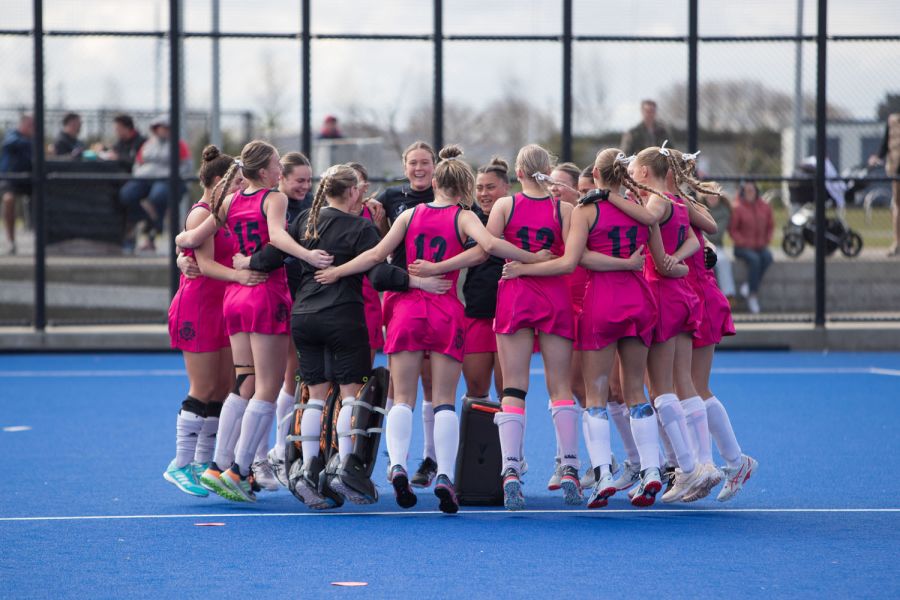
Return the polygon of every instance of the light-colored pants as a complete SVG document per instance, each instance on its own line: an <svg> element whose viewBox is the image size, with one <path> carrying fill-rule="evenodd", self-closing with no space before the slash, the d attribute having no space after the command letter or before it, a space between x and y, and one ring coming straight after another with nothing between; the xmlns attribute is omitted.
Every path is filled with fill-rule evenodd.
<svg viewBox="0 0 900 600"><path fill-rule="evenodd" d="M715 268L716 278L721 291L726 296L731 297L735 296L736 292L735 283L733 275L732 258L726 249L721 246L715 246L717 261Z"/></svg>

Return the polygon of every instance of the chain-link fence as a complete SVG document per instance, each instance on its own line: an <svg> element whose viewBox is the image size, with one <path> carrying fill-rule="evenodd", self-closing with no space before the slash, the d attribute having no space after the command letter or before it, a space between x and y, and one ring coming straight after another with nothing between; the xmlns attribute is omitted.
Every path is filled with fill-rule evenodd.
<svg viewBox="0 0 900 600"><path fill-rule="evenodd" d="M538 141L562 158L586 167L600 148L633 144L654 127L642 122L642 100L656 101L658 127L677 148L700 149L702 174L722 184L728 201L714 207L721 226L720 285L733 300L737 319L814 320L893 316L900 287L896 264L887 254L895 240L890 203L892 182L880 164L888 114L900 112L900 87L890 69L900 61L900 16L891 0L828 1L826 29L819 30L820 0L733 3L657 0L609 3L586 0L388 0L259 0L251 7L237 0L145 0L124 5L114 0L8 0L0 29L0 130L10 135L26 110L40 118L41 156L34 171L4 176L17 183L13 214L17 255L0 257L0 322L32 324L110 321L161 322L176 277L170 239L197 188L170 202L164 232L152 245L144 233L137 237L138 252L122 254L128 235L120 191L129 173L102 160L104 150L116 142L113 116L128 113L144 135L156 117L166 115L181 133L196 166L201 148L212 140L234 154L254 136L272 140L283 152L299 149L309 154L317 171L348 154L364 159L374 179L386 183L401 177L400 151L414 139L461 142L470 161L480 164L496 153L511 159L523 143ZM47 154L68 112L81 115L79 138L89 151L75 161ZM744 217L765 218L770 208L773 225L767 252L746 238L757 230ZM339 145L315 138L326 115L337 115L344 138ZM824 166L816 170L817 132L825 131ZM818 106L820 75L827 77L826 104ZM754 267L770 255L774 262L760 279ZM821 259L816 260L817 230L825 231ZM819 205L826 220L815 226ZM6 233L0 251L11 249Z"/></svg>

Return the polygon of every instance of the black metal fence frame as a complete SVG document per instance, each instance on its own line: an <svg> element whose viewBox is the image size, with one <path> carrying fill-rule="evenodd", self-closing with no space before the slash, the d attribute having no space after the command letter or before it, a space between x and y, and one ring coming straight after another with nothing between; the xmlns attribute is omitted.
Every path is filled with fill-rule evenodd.
<svg viewBox="0 0 900 600"><path fill-rule="evenodd" d="M169 0L169 28L164 31L114 31L45 30L43 26L43 0L33 0L33 30L0 29L0 36L33 36L35 140L44 140L44 37L142 37L165 38L169 39L170 117L172 131L180 131L181 98L179 93L181 60L181 45L172 41L192 38L271 39L298 40L301 47L301 149L310 157L312 152L311 101L311 41L317 40L432 41L434 62L432 141L435 147L443 146L443 42L545 42L562 43L561 160L572 160L572 48L574 43L607 42L649 42L686 43L688 48L687 81L687 148L696 150L698 139L698 51L700 43L757 42L815 42L817 51L816 134L815 218L817 231L815 259L815 326L825 326L825 210L826 106L827 46L831 42L900 41L900 35L850 36L827 36L827 0L816 0L818 11L816 35L792 36L700 36L698 29L698 0L688 0L688 36L607 36L573 35L573 0L562 0L562 35L448 35L443 33L443 0L433 0L433 32L428 34L314 34L311 30L311 0L301 0L300 31L296 33L232 32L184 32L179 21L181 0ZM46 327L46 211L44 184L47 178L66 179L47 172L43 143L35 143L32 178L35 237L34 329L42 332ZM182 181L178 173L178 134L171 137L170 194L177 198ZM179 285L174 253L170 253L170 290L173 295ZM169 223L172 232L179 230L179 211L171 209ZM747 180L787 180L782 178L750 175L741 178Z"/></svg>

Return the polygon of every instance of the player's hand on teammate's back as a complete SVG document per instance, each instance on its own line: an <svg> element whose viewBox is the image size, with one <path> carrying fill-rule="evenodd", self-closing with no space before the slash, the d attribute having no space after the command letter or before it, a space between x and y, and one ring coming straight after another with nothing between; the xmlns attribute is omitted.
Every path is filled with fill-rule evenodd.
<svg viewBox="0 0 900 600"><path fill-rule="evenodd" d="M365 205L369 208L374 223L380 227L385 224L385 211L383 205L373 197L371 197L365 201Z"/></svg>
<svg viewBox="0 0 900 600"><path fill-rule="evenodd" d="M236 282L246 286L255 286L265 282L268 278L268 274L263 272L248 270L236 270Z"/></svg>
<svg viewBox="0 0 900 600"><path fill-rule="evenodd" d="M329 285L335 283L339 278L338 274L335 267L329 267L318 270L314 275L315 280L322 285Z"/></svg>
<svg viewBox="0 0 900 600"><path fill-rule="evenodd" d="M233 254L233 268L236 270L246 270L250 268L251 257L240 253Z"/></svg>
<svg viewBox="0 0 900 600"><path fill-rule="evenodd" d="M537 258L536 262L544 262L558 257L552 253L549 249L543 249L534 254Z"/></svg>
<svg viewBox="0 0 900 600"><path fill-rule="evenodd" d="M504 264L502 272L502 279L513 279L518 278L521 274L521 269L522 263L515 261L511 261Z"/></svg>
<svg viewBox="0 0 900 600"><path fill-rule="evenodd" d="M432 262L422 259L418 259L408 265L408 271L410 275L421 277L432 277L437 275L436 264Z"/></svg>
<svg viewBox="0 0 900 600"><path fill-rule="evenodd" d="M630 256L628 260L630 266L632 270L637 271L642 271L644 267L645 261L644 249L644 245L640 245Z"/></svg>
<svg viewBox="0 0 900 600"><path fill-rule="evenodd" d="M452 281L441 277L419 277L412 275L410 277L410 287L414 287L433 294L442 294L448 291L452 285Z"/></svg>
<svg viewBox="0 0 900 600"><path fill-rule="evenodd" d="M312 250L304 260L317 269L323 269L330 266L332 264L334 257L323 250Z"/></svg>
<svg viewBox="0 0 900 600"><path fill-rule="evenodd" d="M188 279L195 279L202 274L194 258L183 254L179 254L176 263L182 274Z"/></svg>

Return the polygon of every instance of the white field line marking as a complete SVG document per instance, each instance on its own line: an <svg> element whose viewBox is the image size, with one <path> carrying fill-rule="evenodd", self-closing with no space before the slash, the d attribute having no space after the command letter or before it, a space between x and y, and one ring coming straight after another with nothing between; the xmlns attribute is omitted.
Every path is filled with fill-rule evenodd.
<svg viewBox="0 0 900 600"><path fill-rule="evenodd" d="M143 370L16 370L0 371L0 378L86 378L121 377L125 378L142 377L184 377L187 373L182 369L147 369ZM727 375L760 374L765 375L790 375L841 374L879 375L900 377L900 369L891 369L875 367L838 367L832 368L816 367L721 367L712 369L712 374ZM530 369L530 375L544 375L543 369Z"/></svg>
<svg viewBox="0 0 900 600"><path fill-rule="evenodd" d="M637 509L581 510L553 509L506 511L499 508L495 510L476 509L472 510L462 509L459 515L504 515L513 516L525 514L539 515L544 514L588 514L600 516L606 514L627 514L635 516L655 516L671 514L725 513L729 514L742 513L803 513L807 514L860 513L900 513L900 508L770 508L664 509L644 511ZM312 512L290 513L233 513L130 515L13 517L0 517L0 522L88 521L109 520L188 519L294 517L313 517L393 516L404 517L426 515L441 515L441 511L414 511L410 512L375 511L371 512Z"/></svg>

